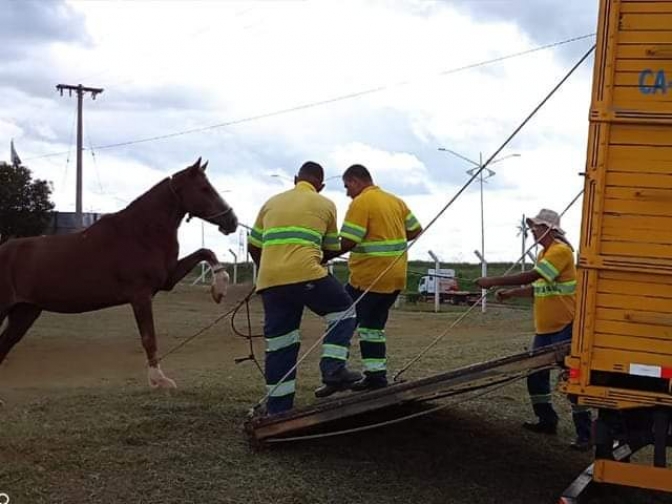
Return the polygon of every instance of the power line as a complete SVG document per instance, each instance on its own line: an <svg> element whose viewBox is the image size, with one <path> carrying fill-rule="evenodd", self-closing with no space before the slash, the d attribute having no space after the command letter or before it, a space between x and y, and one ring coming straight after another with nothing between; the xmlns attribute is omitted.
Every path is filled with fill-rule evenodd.
<svg viewBox="0 0 672 504"><path fill-rule="evenodd" d="M388 85L384 85L323 100L303 104L278 110L196 128L177 131L172 133L98 146L97 150L111 149L155 141L236 125L273 117L361 97L412 83L418 79L412 79ZM591 33L540 46L530 49L454 68L440 72L436 76L442 76L457 73L524 56L534 53L594 37L596 33ZM26 160L32 160L63 155L64 151L32 157Z"/></svg>
<svg viewBox="0 0 672 504"><path fill-rule="evenodd" d="M68 142L68 149L63 179L63 185L65 186L67 178L67 174L70 161L70 157L73 144L73 139L75 128L77 116L77 112L76 109L73 113L72 125L70 132L70 138Z"/></svg>
<svg viewBox="0 0 672 504"><path fill-rule="evenodd" d="M87 124L87 131L86 136L89 144L89 148L94 165L94 169L100 190L100 194L104 196L105 192L100 178L99 169L98 171L96 156L92 141L91 142L91 137L89 132L88 123Z"/></svg>

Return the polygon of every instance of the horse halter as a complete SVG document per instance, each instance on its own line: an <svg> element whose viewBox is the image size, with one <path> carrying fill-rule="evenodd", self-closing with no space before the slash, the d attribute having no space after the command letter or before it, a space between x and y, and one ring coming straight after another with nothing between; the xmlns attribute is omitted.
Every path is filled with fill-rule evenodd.
<svg viewBox="0 0 672 504"><path fill-rule="evenodd" d="M175 197L181 210L183 210L187 215L186 223L190 221L193 217L197 217L204 220L209 221L212 219L226 215L231 212L232 212L233 208L227 204L228 208L224 210L211 215L206 216L202 216L196 215L186 210L179 195L174 188L172 184L172 177L168 177L168 185L172 193Z"/></svg>

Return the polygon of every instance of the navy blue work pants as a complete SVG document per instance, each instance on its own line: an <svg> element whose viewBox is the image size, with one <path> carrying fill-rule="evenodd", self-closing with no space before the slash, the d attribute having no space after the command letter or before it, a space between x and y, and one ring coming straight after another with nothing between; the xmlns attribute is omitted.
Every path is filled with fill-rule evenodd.
<svg viewBox="0 0 672 504"><path fill-rule="evenodd" d="M296 389L296 369L283 380L281 379L296 365L300 344L300 336L299 329L304 308L306 307L326 320L328 333L323 342L320 366L323 381L328 381L330 376L338 373L345 365L349 355L350 342L356 326L355 314L351 307L352 301L342 285L332 275L316 280L267 288L260 292L263 303L265 315L264 332L266 343L265 374L267 389L270 393L267 404L268 414L275 414L292 408Z"/></svg>
<svg viewBox="0 0 672 504"><path fill-rule="evenodd" d="M553 407L550 377L550 370L544 370L529 375L527 379L527 386L534 412L541 423L557 424L558 416ZM572 413L577 439L581 441L586 441L590 440L592 420L590 410L586 407L577 405L575 397L569 396L572 404ZM532 346L533 350L556 344L571 341L572 335L572 323L556 333L540 334L535 335Z"/></svg>
<svg viewBox="0 0 672 504"><path fill-rule="evenodd" d="M389 315L389 311L394 304L399 294L399 290L391 293L382 293L368 292L360 301L356 307L359 343L364 370L367 379L371 381L386 381L387 362L386 355L386 343L385 326ZM347 284L345 289L355 302L365 292Z"/></svg>

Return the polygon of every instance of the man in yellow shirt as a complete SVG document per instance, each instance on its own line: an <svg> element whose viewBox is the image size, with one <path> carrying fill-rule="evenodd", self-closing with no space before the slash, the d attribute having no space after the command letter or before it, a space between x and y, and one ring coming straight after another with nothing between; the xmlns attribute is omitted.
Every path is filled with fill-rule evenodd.
<svg viewBox="0 0 672 504"><path fill-rule="evenodd" d="M535 349L572 340L572 326L575 310L576 270L572 248L560 226L560 217L556 212L543 208L535 218L526 219L536 241L544 247L533 270L527 272L506 276L476 279L476 283L483 288L490 288L496 286L523 286L496 292L496 298L501 301L513 297L534 297L534 306L535 334L532 347ZM555 434L557 430L558 416L553 408L550 381L550 369L532 374L528 377L527 384L534 412L538 419L536 423L526 422L522 425L527 429L538 433ZM590 448L591 430L591 412L586 408L572 403L573 419L577 436L571 447L581 451Z"/></svg>
<svg viewBox="0 0 672 504"><path fill-rule="evenodd" d="M296 369L283 381L283 377L296 365L300 342L299 328L304 307L323 317L327 323L328 333L323 342L320 368L324 385L315 392L318 397L325 397L340 390L344 390L361 378L361 374L347 369L346 364L349 354L349 345L356 326L355 314L351 308L352 300L338 281L327 273L327 269L321 264L324 252L339 250L335 204L318 193L323 189L324 174L321 166L313 162L305 162L295 178L295 188L270 198L261 208L248 240L250 254L259 267L256 289L261 296L265 313L264 332L266 343L265 376L269 396L266 406L268 414L277 414L292 409L296 387Z"/></svg>
<svg viewBox="0 0 672 504"><path fill-rule="evenodd" d="M350 252L349 261L350 278L346 290L354 300L359 299L370 286L370 290L356 306L360 349L364 367L365 378L352 386L352 390L367 390L387 386L386 372L387 368L385 327L390 310L401 290L405 288L407 276L407 242L417 237L422 231L420 224L402 200L376 186L368 170L362 165L357 164L349 167L342 176L349 197L353 199L350 205L340 232L341 242L341 253Z"/></svg>

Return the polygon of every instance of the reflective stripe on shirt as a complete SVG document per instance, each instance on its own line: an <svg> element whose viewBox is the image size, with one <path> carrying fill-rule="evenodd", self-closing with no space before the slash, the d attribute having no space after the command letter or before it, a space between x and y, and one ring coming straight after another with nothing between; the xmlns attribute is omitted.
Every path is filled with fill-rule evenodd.
<svg viewBox="0 0 672 504"><path fill-rule="evenodd" d="M545 297L558 296L575 295L577 281L559 282L555 282L549 283L545 280L538 280L533 283L535 297Z"/></svg>
<svg viewBox="0 0 672 504"><path fill-rule="evenodd" d="M321 248L322 244L322 237L320 233L314 230L308 228L296 226L289 226L287 227L278 227L266 229L263 233L262 243L263 247L281 245L296 244Z"/></svg>
<svg viewBox="0 0 672 504"><path fill-rule="evenodd" d="M342 237L350 240L356 243L361 242L367 231L366 228L360 226L347 221L344 222L341 228L340 235Z"/></svg>
<svg viewBox="0 0 672 504"><path fill-rule="evenodd" d="M363 254L375 256L397 256L402 254L406 250L407 242L404 238L400 240L393 240L375 241L363 242L353 248L351 252L355 254Z"/></svg>
<svg viewBox="0 0 672 504"><path fill-rule="evenodd" d="M405 220L405 224L406 228L408 231L412 231L420 228L421 226L419 222L415 216L414 217L413 213L409 213Z"/></svg>

